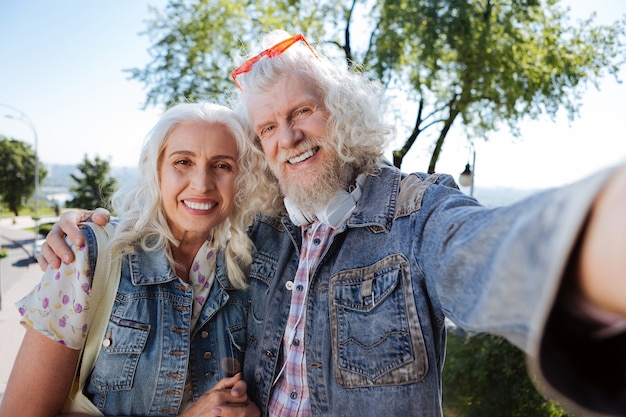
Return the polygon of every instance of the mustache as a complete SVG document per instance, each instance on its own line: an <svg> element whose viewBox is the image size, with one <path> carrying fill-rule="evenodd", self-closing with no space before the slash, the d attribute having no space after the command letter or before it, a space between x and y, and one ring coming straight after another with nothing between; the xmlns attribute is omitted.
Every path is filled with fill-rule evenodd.
<svg viewBox="0 0 626 417"><path fill-rule="evenodd" d="M281 163L286 163L290 160L297 157L310 150L314 150L319 148L329 140L324 138L318 137L307 137L300 141L295 149L287 150L282 150L278 152L277 160Z"/></svg>

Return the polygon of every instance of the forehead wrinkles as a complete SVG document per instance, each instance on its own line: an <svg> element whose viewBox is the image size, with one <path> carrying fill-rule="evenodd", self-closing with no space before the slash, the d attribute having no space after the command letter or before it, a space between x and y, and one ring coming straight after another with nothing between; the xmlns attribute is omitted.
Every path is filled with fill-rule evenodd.
<svg viewBox="0 0 626 417"><path fill-rule="evenodd" d="M176 126L168 135L160 151L161 156L169 156L175 154L185 154L190 156L206 154L210 156L222 154L227 155L233 154L238 156L239 152L239 145L235 134L228 125L217 121L197 120L199 121L187 121Z"/></svg>
<svg viewBox="0 0 626 417"><path fill-rule="evenodd" d="M249 101L249 113L252 125L255 130L260 126L280 120L288 120L293 116L293 112L299 108L308 107L318 110L323 110L323 105L313 92L299 86L292 86L285 85L281 86L277 86L275 90L265 93L260 93Z"/></svg>

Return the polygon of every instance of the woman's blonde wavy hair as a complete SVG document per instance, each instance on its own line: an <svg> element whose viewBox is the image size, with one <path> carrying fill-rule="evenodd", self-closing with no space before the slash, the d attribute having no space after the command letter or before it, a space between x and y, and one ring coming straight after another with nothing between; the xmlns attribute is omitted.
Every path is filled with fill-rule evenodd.
<svg viewBox="0 0 626 417"><path fill-rule="evenodd" d="M232 133L238 148L238 168L234 209L225 221L213 229L213 236L220 247L225 248L225 255L228 277L235 288L245 288L247 284L245 271L252 261L253 246L246 232L252 222L257 211L267 200L267 186L257 174L263 161L262 156L252 146L252 133L235 112L224 106L208 103L181 103L166 111L147 136L140 157L138 178L136 183L115 193L112 199L112 205L119 218L116 234L109 244L114 253L132 253L139 247L145 251L164 250L168 259L172 265L176 264L170 248L179 244L170 231L162 205L159 176L159 166L168 137L173 128L182 122L199 120L223 125Z"/></svg>
<svg viewBox="0 0 626 417"><path fill-rule="evenodd" d="M323 100L325 108L329 114L328 124L329 138L335 142L338 154L343 161L351 166L355 174L364 173L375 176L380 170L379 163L387 146L395 134L394 126L384 121L387 103L381 83L370 80L364 75L326 58L317 49L314 53L302 42L298 42L274 58L262 57L251 67L250 71L239 75L237 79L242 89L239 95L233 98L233 106L249 126L252 126L248 103L248 93L257 94L266 92L279 80L285 78L285 74L301 73L315 86L318 94ZM285 31L277 30L271 32L261 39L262 48L267 48L291 36ZM269 182L277 182L267 165L263 170ZM260 141L255 134L255 143L258 151L262 152Z"/></svg>

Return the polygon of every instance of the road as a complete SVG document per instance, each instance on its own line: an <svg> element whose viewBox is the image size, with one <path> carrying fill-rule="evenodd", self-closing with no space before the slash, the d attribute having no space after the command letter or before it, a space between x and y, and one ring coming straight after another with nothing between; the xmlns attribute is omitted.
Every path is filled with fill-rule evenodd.
<svg viewBox="0 0 626 417"><path fill-rule="evenodd" d="M42 271L32 257L34 233L25 229L34 227L32 218L21 216L16 218L6 218L0 220L0 245L8 251L8 255L0 260L0 333L2 337L0 341L0 399L5 391L12 366L24 333L24 329L19 323L19 315L13 304L29 292L39 281L42 275ZM57 218L42 218L42 222L54 222Z"/></svg>

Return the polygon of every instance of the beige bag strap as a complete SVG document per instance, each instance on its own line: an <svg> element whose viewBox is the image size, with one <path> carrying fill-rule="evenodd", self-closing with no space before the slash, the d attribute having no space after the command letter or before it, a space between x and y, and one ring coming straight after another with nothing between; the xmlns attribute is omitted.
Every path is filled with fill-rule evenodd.
<svg viewBox="0 0 626 417"><path fill-rule="evenodd" d="M64 411L84 412L94 415L102 415L95 405L83 394L87 379L94 367L102 345L120 280L121 270L121 256L111 256L111 252L108 248L109 239L114 234L115 226L110 223L103 227L93 223L83 223L93 230L97 240L96 268L92 277L92 282L90 306L90 314L88 332L82 353L80 363L77 367L78 377L74 382L65 405Z"/></svg>
<svg viewBox="0 0 626 417"><path fill-rule="evenodd" d="M108 246L109 238L113 235L115 228L110 222L104 227L93 224L88 224L95 233L98 244L98 250L96 267L92 280L92 304L95 308L90 314L90 324L81 362L81 369L79 383L82 390L88 377L96 362L105 333L119 284L121 269L121 256L112 257Z"/></svg>

